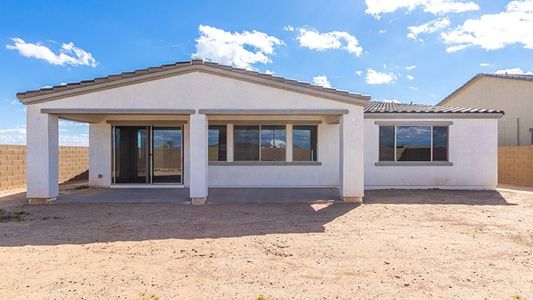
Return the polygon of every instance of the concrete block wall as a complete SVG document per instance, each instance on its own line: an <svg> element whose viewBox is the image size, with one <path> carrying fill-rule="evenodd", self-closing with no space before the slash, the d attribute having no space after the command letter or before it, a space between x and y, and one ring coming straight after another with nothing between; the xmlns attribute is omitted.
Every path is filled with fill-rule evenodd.
<svg viewBox="0 0 533 300"><path fill-rule="evenodd" d="M499 162L498 166L499 180L499 184L509 184L529 187L533 187L533 145L528 146L511 146L499 147Z"/></svg>
<svg viewBox="0 0 533 300"><path fill-rule="evenodd" d="M26 185L26 145L0 145L0 192L4 192L12 190L24 189ZM64 182L82 174L88 170L88 147L61 146L59 149L59 182Z"/></svg>

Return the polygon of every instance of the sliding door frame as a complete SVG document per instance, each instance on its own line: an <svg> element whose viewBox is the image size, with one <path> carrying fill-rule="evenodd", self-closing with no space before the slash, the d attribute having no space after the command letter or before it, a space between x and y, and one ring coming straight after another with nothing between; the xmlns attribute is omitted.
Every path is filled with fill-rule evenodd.
<svg viewBox="0 0 533 300"><path fill-rule="evenodd" d="M185 141L184 136L184 124L163 124L139 122L138 124L134 123L126 125L113 124L111 130L111 186L144 186L146 187L151 186L184 186L184 151L185 153L184 145ZM148 150L148 183L116 183L116 166L117 168L116 159L116 127L146 127L149 145ZM179 129L181 134L180 155L180 163L181 173L179 182L157 183L153 183L154 169L153 132L154 128Z"/></svg>

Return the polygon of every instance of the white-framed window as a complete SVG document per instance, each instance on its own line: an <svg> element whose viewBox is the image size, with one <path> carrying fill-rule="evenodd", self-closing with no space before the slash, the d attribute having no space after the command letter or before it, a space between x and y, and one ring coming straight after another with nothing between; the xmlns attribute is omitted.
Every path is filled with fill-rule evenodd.
<svg viewBox="0 0 533 300"><path fill-rule="evenodd" d="M449 159L449 126L423 125L381 125L379 128L379 162L400 162L404 161L411 162L447 162Z"/></svg>

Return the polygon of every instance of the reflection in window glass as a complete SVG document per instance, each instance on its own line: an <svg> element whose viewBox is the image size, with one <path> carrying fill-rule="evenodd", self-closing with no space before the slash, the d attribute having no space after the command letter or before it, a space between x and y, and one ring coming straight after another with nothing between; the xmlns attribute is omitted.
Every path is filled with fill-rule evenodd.
<svg viewBox="0 0 533 300"><path fill-rule="evenodd" d="M444 126L433 126L433 161L448 161L448 127Z"/></svg>
<svg viewBox="0 0 533 300"><path fill-rule="evenodd" d="M379 126L379 161L394 161L394 148L395 130L395 126Z"/></svg>
<svg viewBox="0 0 533 300"><path fill-rule="evenodd" d="M234 161L259 161L259 126L234 126Z"/></svg>
<svg viewBox="0 0 533 300"><path fill-rule="evenodd" d="M226 125L210 125L208 135L208 157L209 161L227 161L227 152Z"/></svg>
<svg viewBox="0 0 533 300"><path fill-rule="evenodd" d="M305 126L293 126L293 161L317 161L317 126L303 125Z"/></svg>
<svg viewBox="0 0 533 300"><path fill-rule="evenodd" d="M286 133L284 125L280 126L264 125L261 128L261 161L286 161Z"/></svg>
<svg viewBox="0 0 533 300"><path fill-rule="evenodd" d="M431 126L397 126L396 149L396 155L397 161L431 161Z"/></svg>

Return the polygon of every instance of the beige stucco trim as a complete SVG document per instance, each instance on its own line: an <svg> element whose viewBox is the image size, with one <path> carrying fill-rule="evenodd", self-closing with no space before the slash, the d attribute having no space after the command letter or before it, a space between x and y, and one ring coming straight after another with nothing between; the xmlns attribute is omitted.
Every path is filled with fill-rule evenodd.
<svg viewBox="0 0 533 300"><path fill-rule="evenodd" d="M210 161L209 164L211 166L321 166L322 164L321 162L311 161L235 161L231 162L225 161Z"/></svg>
<svg viewBox="0 0 533 300"><path fill-rule="evenodd" d="M382 162L377 162L373 165L378 166L453 166L453 162L441 161L419 161L421 162L415 161L395 161L397 162L389 161L380 161Z"/></svg>
<svg viewBox="0 0 533 300"><path fill-rule="evenodd" d="M275 116L284 115L339 115L348 114L350 110L344 109L199 109L199 114L216 115L277 115Z"/></svg>
<svg viewBox="0 0 533 300"><path fill-rule="evenodd" d="M208 125L225 125L229 124L242 125L290 125L288 124L297 125L318 125L323 122L319 120L260 120L256 121L250 120L233 120L229 119L227 120L210 120Z"/></svg>
<svg viewBox="0 0 533 300"><path fill-rule="evenodd" d="M453 125L453 121L375 121L375 124L381 126L449 126Z"/></svg>
<svg viewBox="0 0 533 300"><path fill-rule="evenodd" d="M151 125L162 126L181 126L187 123L187 121L185 120L154 120L140 121L130 120L132 121L124 120L106 120L106 123L119 126L121 125L128 126L128 125L133 126L147 126Z"/></svg>
<svg viewBox="0 0 533 300"><path fill-rule="evenodd" d="M42 108L40 113L55 114L92 114L115 115L148 115L146 114L155 115L189 115L195 113L195 109L184 109L186 110L178 109L72 109L50 108Z"/></svg>

